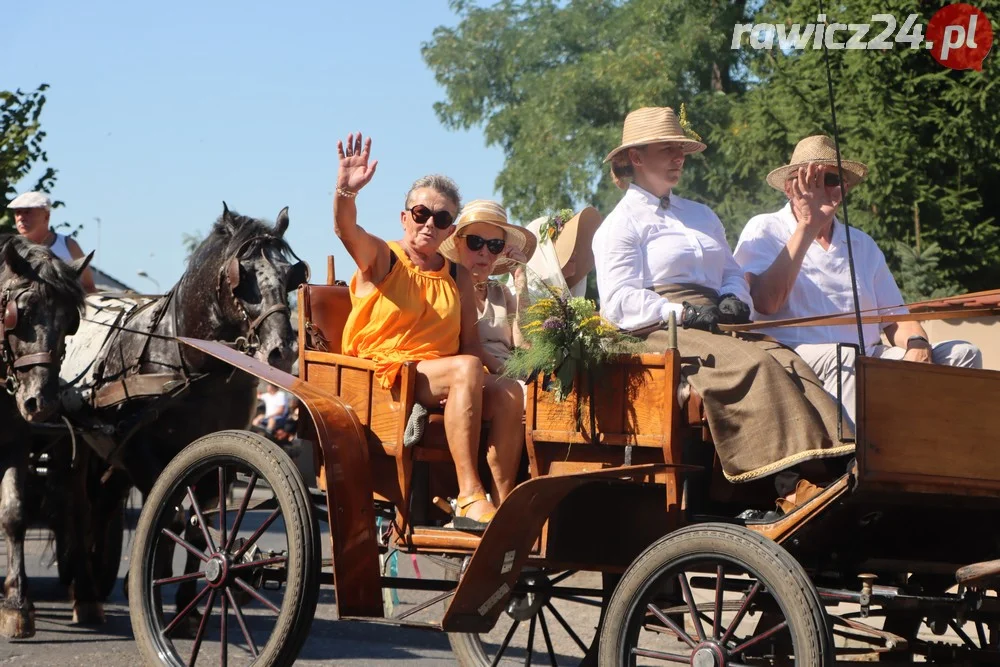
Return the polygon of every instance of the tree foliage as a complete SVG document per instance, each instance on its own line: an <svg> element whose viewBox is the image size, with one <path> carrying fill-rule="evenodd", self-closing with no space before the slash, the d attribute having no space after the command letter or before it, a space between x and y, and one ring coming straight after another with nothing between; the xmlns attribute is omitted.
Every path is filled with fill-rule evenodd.
<svg viewBox="0 0 1000 667"><path fill-rule="evenodd" d="M21 189L49 192L55 184L56 170L48 165L48 156L42 145L46 134L41 128L40 117L46 101L45 92L49 86L43 83L35 90L30 92L16 91L0 91L0 183L2 203L0 214L0 229L13 227L13 219L6 207L19 191L15 186L38 166L46 167L33 186ZM56 201L53 206L60 206L61 202Z"/></svg>
<svg viewBox="0 0 1000 667"><path fill-rule="evenodd" d="M619 197L601 160L620 140L623 119L629 110L648 105L686 106L693 125L710 146L704 154L690 157L678 192L707 203L721 216L733 243L750 216L781 207L784 196L765 184L767 172L787 162L797 140L812 134L833 132L823 50L730 48L735 23L809 24L817 22L817 4L811 0L711 0L703 4L674 0L502 0L485 8L464 0L452 0L458 26L437 28L422 53L447 95L434 109L448 128L483 127L487 143L502 148L506 161L495 183L513 217L526 221L557 208L594 204L606 214ZM893 242L940 247L936 271L943 285L954 281L969 290L1000 285L1000 225L993 214L1000 202L998 54L988 55L982 72L947 70L934 61L927 50L896 42L890 50L834 50L829 53L843 155L867 163L870 177L848 195L849 222L868 231L899 265ZM915 12L924 26L933 12L917 0L846 0L827 9L828 22L871 23L873 14L889 13L901 22ZM1000 0L976 3L990 17L1000 16ZM882 27L874 22L870 40Z"/></svg>

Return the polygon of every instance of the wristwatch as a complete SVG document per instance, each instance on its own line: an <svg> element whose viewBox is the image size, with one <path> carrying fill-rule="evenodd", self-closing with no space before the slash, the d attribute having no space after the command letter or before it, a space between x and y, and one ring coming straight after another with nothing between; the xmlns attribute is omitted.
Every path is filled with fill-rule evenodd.
<svg viewBox="0 0 1000 667"><path fill-rule="evenodd" d="M929 341L926 337L919 335L912 335L907 339L907 343L906 348L909 349L912 347L932 347Z"/></svg>

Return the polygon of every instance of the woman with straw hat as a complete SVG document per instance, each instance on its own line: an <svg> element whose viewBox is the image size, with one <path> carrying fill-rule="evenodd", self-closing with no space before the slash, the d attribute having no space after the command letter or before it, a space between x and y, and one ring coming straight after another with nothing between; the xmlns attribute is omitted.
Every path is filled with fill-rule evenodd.
<svg viewBox="0 0 1000 667"><path fill-rule="evenodd" d="M821 489L799 476L801 463L851 453L854 445L842 445L837 436L837 409L808 366L791 351L776 343L719 335L718 324L749 322L750 293L742 271L733 258L721 222L710 208L672 193L681 177L686 156L703 151L707 146L685 127L684 113L679 119L669 106L634 110L625 120L622 143L607 156L615 183L626 193L598 231L593 243L603 315L623 329L643 329L650 351L666 349L669 340L662 326L672 315L681 326L677 344L685 361L681 374L701 396L724 474L731 482L745 482L774 475L779 511L788 512L817 495Z"/></svg>
<svg viewBox="0 0 1000 667"><path fill-rule="evenodd" d="M375 377L383 388L398 390L399 370L405 362L416 362L415 399L422 406L444 404L444 425L449 448L455 467L458 485L453 527L463 530L483 531L496 512L493 500L501 502L514 487L523 444L523 398L515 381L493 375L485 377L483 365L490 357L482 349L476 324L474 287L468 271L439 255L440 244L454 232L454 220L460 207L458 188L451 179L434 174L417 180L407 193L400 217L403 239L389 243L358 226L356 198L374 175L378 161L370 161L371 138L364 142L360 133L338 143L339 166L333 211L335 231L358 266L350 284L352 309L344 328L342 347L345 354L373 360L376 366ZM494 480L492 500L487 496L477 468L482 421L490 421L487 461Z"/></svg>
<svg viewBox="0 0 1000 667"><path fill-rule="evenodd" d="M522 227L508 223L504 207L496 202L485 200L473 200L464 207L456 223L455 231L442 244L439 250L440 254L468 269L475 284L479 337L487 355L486 365L490 372L499 373L515 347L520 346L522 342L517 322L520 309L526 304L527 292L525 265L535 251L537 240L534 234ZM513 273L516 295L502 283L490 280L490 276Z"/></svg>

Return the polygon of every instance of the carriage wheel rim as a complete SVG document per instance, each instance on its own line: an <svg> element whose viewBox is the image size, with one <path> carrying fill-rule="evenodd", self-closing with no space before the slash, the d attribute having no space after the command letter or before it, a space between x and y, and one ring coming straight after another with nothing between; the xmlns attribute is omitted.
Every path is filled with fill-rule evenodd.
<svg viewBox="0 0 1000 667"><path fill-rule="evenodd" d="M785 606L779 598L770 593L763 576L753 567L727 555L721 554L695 553L666 564L650 577L632 609L627 613L634 619L624 626L625 634L621 643L623 664L635 664L636 657L643 657L664 664L689 664L693 667L727 667L744 664L743 652L786 633L795 653L794 639L790 634ZM681 614L691 617L694 628L692 632L676 624L650 601L652 589L667 576L677 581L682 600L670 610L687 607ZM760 633L755 632L746 638L737 636L736 631L756 602L767 597L777 605L782 621ZM707 563L713 562L715 583L712 613L708 618L691 594L689 566ZM675 635L683 647L667 651L638 648L638 639L647 625L639 620L650 615L664 624L658 632ZM725 592L725 583L734 576L747 575L748 586L734 617L729 623L723 624L722 613L726 604L720 603ZM640 605L644 605L645 612L637 617L635 612ZM705 577L703 566L695 571Z"/></svg>
<svg viewBox="0 0 1000 667"><path fill-rule="evenodd" d="M273 638L286 602L284 590L279 605L265 595L256 579L263 568L270 566L287 566L290 553L253 560L251 552L278 518L283 518L280 503L248 537L239 537L244 521L252 511L251 499L259 481L268 481L261 472L246 462L219 457L190 468L180 479L172 496L178 500L167 504L156 514L156 538L149 549L151 556L142 567L150 595L143 600L156 620L154 637L158 637L157 648L167 664L190 666L201 664L230 664L230 650L236 645L248 654L240 663L255 661L263 649ZM217 512L218 525L211 525L192 487L195 479L216 475L225 499L228 481L235 481L237 475L227 476L226 467L235 465L250 470L251 475L235 513L226 501ZM197 571L169 577L156 577L159 546L165 539L200 560ZM179 534L170 529L171 513L176 506L182 507L185 499L190 502L191 528L200 533L207 545L201 548L186 537L188 529ZM198 589L185 607L168 611L172 601L165 599L161 589L192 582ZM186 620L198 626L193 639L177 636L177 631ZM207 639L213 639L218 646L218 658L201 655ZM263 632L255 626L261 615L247 613L252 606L252 611L264 611L269 628ZM286 547L289 541L288 526L284 525L281 530ZM181 642L191 641L191 649L182 651ZM264 642L256 641L262 633L268 635Z"/></svg>

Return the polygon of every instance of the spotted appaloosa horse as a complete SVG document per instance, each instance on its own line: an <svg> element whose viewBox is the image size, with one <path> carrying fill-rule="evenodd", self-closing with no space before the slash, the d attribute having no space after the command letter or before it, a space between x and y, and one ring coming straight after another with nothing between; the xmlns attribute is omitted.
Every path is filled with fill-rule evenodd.
<svg viewBox="0 0 1000 667"><path fill-rule="evenodd" d="M7 573L4 585L4 598L0 606L0 635L10 638L26 638L35 634L33 606L28 597L24 558L25 518L24 496L30 446L29 423L44 421L55 414L59 403L59 365L64 351L65 337L78 328L85 295L78 278L93 255L66 264L54 256L48 248L31 243L17 235L0 238L0 315L0 357L7 391L0 391L0 522L5 537L7 552Z"/></svg>
<svg viewBox="0 0 1000 667"><path fill-rule="evenodd" d="M77 502L73 492L72 516L68 526L73 553L74 618L85 625L104 621L99 585L101 569L118 563L100 564L100 544L108 532L122 529L114 519L132 482L145 496L151 489L159 473L181 449L202 436L219 430L247 428L256 405L257 379L172 339L176 336L230 342L259 360L288 372L296 356L296 339L291 327L288 294L309 278L306 264L292 261L294 256L283 236L289 224L287 209L282 210L273 226L225 209L208 236L195 251L182 278L167 295L126 322L124 330L113 333L98 356L99 371L94 379L96 391L133 376L174 376L178 389L170 389L170 395L135 397L92 410L91 417L125 435L116 444L110 464L128 474L125 483L115 483L116 474L104 475L106 483L95 484L93 460L80 467L91 470L87 503ZM215 503L217 492L205 501Z"/></svg>

